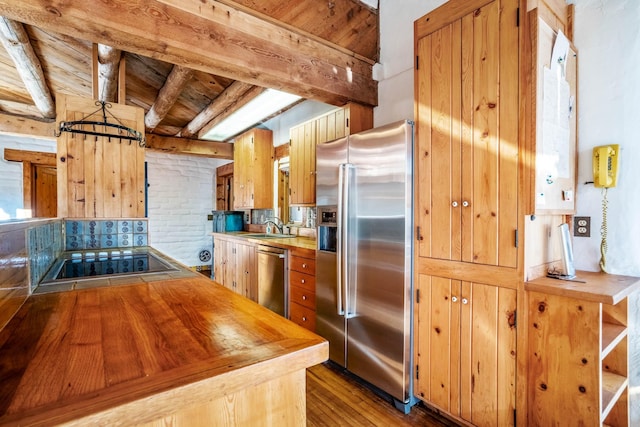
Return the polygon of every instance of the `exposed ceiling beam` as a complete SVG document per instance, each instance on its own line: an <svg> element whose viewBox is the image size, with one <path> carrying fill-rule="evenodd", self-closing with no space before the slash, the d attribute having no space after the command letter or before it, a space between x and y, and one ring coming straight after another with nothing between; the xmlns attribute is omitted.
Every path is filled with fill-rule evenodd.
<svg viewBox="0 0 640 427"><path fill-rule="evenodd" d="M54 119L56 114L55 105L45 78L43 70L40 61L36 55L23 25L19 22L0 16L0 40L15 64L17 71L25 85L26 89L31 96L36 106L44 118L50 119Z"/></svg>
<svg viewBox="0 0 640 427"><path fill-rule="evenodd" d="M169 137L152 134L146 134L146 148L152 150L165 152L165 153L190 155L213 158L233 160L233 144L222 142L207 141L185 138Z"/></svg>
<svg viewBox="0 0 640 427"><path fill-rule="evenodd" d="M148 132L152 132L155 128L164 118L174 104L178 99L183 89L192 77L193 73L192 69L174 65L163 86L160 90L153 104L145 116L145 126Z"/></svg>
<svg viewBox="0 0 640 427"><path fill-rule="evenodd" d="M54 134L56 126L54 122L45 122L8 114L0 113L0 134L3 134L19 136L25 136L42 139L55 140L55 136Z"/></svg>
<svg viewBox="0 0 640 427"><path fill-rule="evenodd" d="M0 14L48 30L103 44L186 67L265 87L274 88L335 105L341 105L348 101L355 101L367 105L377 105L377 84L372 77L372 64L342 50L306 37L293 31L212 0L138 0L99 2L88 2L84 0L69 0L53 3L49 0L30 0L26 1L0 0Z"/></svg>
<svg viewBox="0 0 640 427"><path fill-rule="evenodd" d="M120 63L122 55L121 50L102 44L98 44L97 50L98 70L98 100L108 102L113 102L117 101L119 73Z"/></svg>
<svg viewBox="0 0 640 427"><path fill-rule="evenodd" d="M215 126L235 112L240 108L261 94L265 89L258 86L253 86L242 95L236 99L233 103L229 105L210 121L203 127L202 127L198 133L198 138L202 138Z"/></svg>
<svg viewBox="0 0 640 427"><path fill-rule="evenodd" d="M255 86L244 82L236 81L229 86L219 95L189 123L175 136L182 137L190 137L196 135L200 129L201 129L219 115L241 102L244 94L250 89Z"/></svg>

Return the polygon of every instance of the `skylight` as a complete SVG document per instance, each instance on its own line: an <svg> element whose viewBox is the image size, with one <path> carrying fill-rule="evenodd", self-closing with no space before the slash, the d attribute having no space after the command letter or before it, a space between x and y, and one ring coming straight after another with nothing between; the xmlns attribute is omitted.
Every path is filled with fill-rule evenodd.
<svg viewBox="0 0 640 427"><path fill-rule="evenodd" d="M218 141L224 141L231 137L236 135L245 130L262 121L266 118L298 101L302 97L273 89L267 89L251 101L240 108L228 117L219 123L205 134L202 139Z"/></svg>

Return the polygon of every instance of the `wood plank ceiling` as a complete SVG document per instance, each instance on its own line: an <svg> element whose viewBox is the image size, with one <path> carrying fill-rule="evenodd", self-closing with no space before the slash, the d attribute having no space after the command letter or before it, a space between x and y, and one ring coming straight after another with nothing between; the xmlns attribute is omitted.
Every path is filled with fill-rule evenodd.
<svg viewBox="0 0 640 427"><path fill-rule="evenodd" d="M120 95L126 104L142 107L145 111L145 125L155 144L180 152L216 156L198 139L216 123L267 88L281 89L304 97L336 105L351 101L374 106L377 102L377 85L372 76L372 66L378 59L378 12L356 0L100 0L0 0L0 39L6 48L0 50L0 132L34 134L53 131L55 99L58 93L116 102Z"/></svg>

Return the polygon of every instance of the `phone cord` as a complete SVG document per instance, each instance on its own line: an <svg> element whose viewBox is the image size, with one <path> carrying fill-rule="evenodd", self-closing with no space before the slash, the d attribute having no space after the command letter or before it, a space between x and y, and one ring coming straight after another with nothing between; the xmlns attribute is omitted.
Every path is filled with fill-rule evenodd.
<svg viewBox="0 0 640 427"><path fill-rule="evenodd" d="M600 230L601 236L601 240L600 251L601 253L600 266L601 271L607 273L606 267L607 237L607 192L608 188L605 187L603 190L602 209L602 222Z"/></svg>

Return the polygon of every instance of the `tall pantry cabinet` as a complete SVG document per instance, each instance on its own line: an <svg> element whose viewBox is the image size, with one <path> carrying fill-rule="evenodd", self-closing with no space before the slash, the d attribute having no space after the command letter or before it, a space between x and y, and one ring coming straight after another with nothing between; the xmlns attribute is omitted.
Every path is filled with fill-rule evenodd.
<svg viewBox="0 0 640 427"><path fill-rule="evenodd" d="M451 0L415 22L416 67L415 71L416 139L415 162L416 282L415 328L416 396L459 420L479 426L513 425L515 421L516 397L516 311L518 282L518 167L519 55L518 0Z"/></svg>

